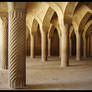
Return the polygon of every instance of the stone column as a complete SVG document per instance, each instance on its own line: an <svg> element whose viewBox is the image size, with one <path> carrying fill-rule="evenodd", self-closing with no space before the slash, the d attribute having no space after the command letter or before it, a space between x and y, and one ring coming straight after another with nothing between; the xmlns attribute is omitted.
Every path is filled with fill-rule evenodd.
<svg viewBox="0 0 92 92"><path fill-rule="evenodd" d="M9 18L8 17L9 21L9 31L8 46L8 53L9 69L9 87L12 88L23 88L25 86L26 82L26 71L25 71L26 69L25 58L26 60L25 55L26 57L25 48L25 42L26 32L25 34L26 30L25 32L26 28L26 11L25 13L26 3L24 2L8 2L8 10L9 16L8 14Z"/></svg>
<svg viewBox="0 0 92 92"><path fill-rule="evenodd" d="M48 56L51 56L51 38L48 37Z"/></svg>
<svg viewBox="0 0 92 92"><path fill-rule="evenodd" d="M3 69L8 69L8 25L7 27L8 23L7 18L5 17L0 17L0 68Z"/></svg>
<svg viewBox="0 0 92 92"><path fill-rule="evenodd" d="M62 53L61 46L62 42L60 41L62 41L60 36L59 39L59 56L61 59L61 51Z"/></svg>
<svg viewBox="0 0 92 92"><path fill-rule="evenodd" d="M47 35L44 31L41 35L41 41L42 39L41 46L42 51L41 49L42 52L41 55L42 55L42 59L43 63L45 61L47 61Z"/></svg>
<svg viewBox="0 0 92 92"><path fill-rule="evenodd" d="M91 35L89 35L89 56L91 56Z"/></svg>
<svg viewBox="0 0 92 92"><path fill-rule="evenodd" d="M84 42L83 47L83 57L86 58L87 56L87 49L86 38L83 38L83 44Z"/></svg>
<svg viewBox="0 0 92 92"><path fill-rule="evenodd" d="M69 41L69 55L72 56L72 40L70 36Z"/></svg>
<svg viewBox="0 0 92 92"><path fill-rule="evenodd" d="M89 50L90 52L89 47L89 37L87 37L87 55L89 58Z"/></svg>
<svg viewBox="0 0 92 92"><path fill-rule="evenodd" d="M64 67L68 66L69 64L69 36L68 29L68 25L66 25L64 31L63 30L62 35L61 39L62 37L61 41L62 39L61 43L62 42L61 46L62 48L61 47L62 52L61 57L61 66Z"/></svg>
<svg viewBox="0 0 92 92"><path fill-rule="evenodd" d="M31 36L31 46L30 44L31 48L31 58L34 58L35 56L35 37L32 33Z"/></svg>
<svg viewBox="0 0 92 92"><path fill-rule="evenodd" d="M90 49L91 52L90 53L92 57L92 34L89 36L91 36L91 40L90 44L91 50Z"/></svg>
<svg viewBox="0 0 92 92"><path fill-rule="evenodd" d="M80 60L80 54L81 48L80 50L81 46L80 43L81 45L80 40L80 34L77 30L76 35L76 60Z"/></svg>

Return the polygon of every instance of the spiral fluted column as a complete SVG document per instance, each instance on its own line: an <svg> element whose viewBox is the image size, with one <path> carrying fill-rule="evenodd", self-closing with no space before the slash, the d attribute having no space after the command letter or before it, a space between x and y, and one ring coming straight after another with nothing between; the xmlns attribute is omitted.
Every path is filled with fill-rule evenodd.
<svg viewBox="0 0 92 92"><path fill-rule="evenodd" d="M31 46L30 44L31 48L31 58L34 58L35 56L35 36L31 34Z"/></svg>
<svg viewBox="0 0 92 92"><path fill-rule="evenodd" d="M8 22L6 17L0 17L0 68L3 69L8 69L8 25L7 27Z"/></svg>
<svg viewBox="0 0 92 92"><path fill-rule="evenodd" d="M69 65L69 37L68 28L68 24L67 26L66 24L65 29L62 33L61 42L62 43L61 45L62 49L61 47L62 52L61 57L61 67L65 67Z"/></svg>
<svg viewBox="0 0 92 92"><path fill-rule="evenodd" d="M8 11L9 15L9 31L8 46L8 53L9 69L9 84L10 88L23 88L25 86L26 82L26 73L25 68L26 70L25 59L26 54L25 51L25 42L26 32L25 34L26 30L25 32L26 28L26 18L25 13L26 15L25 9L23 7L25 3L21 2L22 3L18 2L13 2L9 4L9 3L7 4L10 6L7 6L12 8ZM22 5L22 7L18 7L20 6ZM17 5L17 9L16 7Z"/></svg>
<svg viewBox="0 0 92 92"><path fill-rule="evenodd" d="M51 38L48 37L48 56L51 56Z"/></svg>
<svg viewBox="0 0 92 92"><path fill-rule="evenodd" d="M81 46L80 43L81 45L80 41L80 37L81 37L79 32L76 32L76 60L80 60L80 54L81 56L80 52L81 50Z"/></svg>
<svg viewBox="0 0 92 92"><path fill-rule="evenodd" d="M41 52L41 56L43 57L41 57L43 62L46 61L47 61L47 35L44 31L41 35L41 42L42 40L41 45L41 50L42 48Z"/></svg>

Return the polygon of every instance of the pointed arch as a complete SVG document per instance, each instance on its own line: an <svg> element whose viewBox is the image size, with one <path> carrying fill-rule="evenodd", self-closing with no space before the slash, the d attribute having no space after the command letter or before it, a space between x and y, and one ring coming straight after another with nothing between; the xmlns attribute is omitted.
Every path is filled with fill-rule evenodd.
<svg viewBox="0 0 92 92"><path fill-rule="evenodd" d="M76 8L78 4L78 2L68 2L65 9L64 14L64 23L68 23L71 24L72 22L72 18L74 14Z"/></svg>
<svg viewBox="0 0 92 92"><path fill-rule="evenodd" d="M43 30L47 32L49 28L50 24L50 21L55 11L50 7L48 8L43 20L42 24Z"/></svg>
<svg viewBox="0 0 92 92"><path fill-rule="evenodd" d="M92 20L89 20L87 24L86 24L84 28L83 35L82 35L84 39L86 36L86 34L88 30L88 28L92 26Z"/></svg>
<svg viewBox="0 0 92 92"><path fill-rule="evenodd" d="M75 32L74 31L74 29L72 25L71 24L69 31L69 37L70 39Z"/></svg>
<svg viewBox="0 0 92 92"><path fill-rule="evenodd" d="M85 5L82 5L75 13L73 17L73 21L72 22L74 29L78 31L82 31L83 29L83 28L91 15L92 15L92 11Z"/></svg>

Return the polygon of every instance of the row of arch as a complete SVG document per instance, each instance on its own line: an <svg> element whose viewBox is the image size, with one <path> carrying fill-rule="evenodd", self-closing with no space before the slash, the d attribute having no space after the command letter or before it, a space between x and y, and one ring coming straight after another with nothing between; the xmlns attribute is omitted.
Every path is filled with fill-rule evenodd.
<svg viewBox="0 0 92 92"><path fill-rule="evenodd" d="M81 48L80 50L80 54L81 54L81 52L82 52L83 55L83 57L87 57L87 55L89 56L89 54L86 53L88 53L91 52L91 50L89 52L87 52L87 49L89 49L89 48L87 48L88 41L87 41L91 37L91 34L90 33L92 32L91 30L92 27L91 26L92 25L92 20L89 20L86 25L85 24L84 31L80 32L80 34L82 37L81 37L81 40L83 39L83 41L82 41L83 45L80 47ZM69 28L69 46L71 47L69 49L70 50L70 56L72 56L72 50L75 49L75 52L73 51L73 54L75 54L76 55L76 46L71 46L72 43L74 43L73 45L75 44L76 45L76 40L75 43L74 43L74 41L71 41L74 40L74 36L75 36L75 39L77 39L77 35L73 27L73 25L70 26L70 28ZM48 42L50 44L51 42L49 42L50 39L49 38L53 37L53 35L55 30L55 26L53 24L51 24L48 31ZM58 28L56 28L57 30L56 30L59 38L60 40L59 30L60 30L59 27ZM50 49L48 50L48 56L50 56L50 54L51 52L50 52ZM40 28L38 33L40 33ZM59 55L60 55L60 50L59 50ZM41 37L40 37L40 41L41 41ZM81 50L83 48L83 52ZM89 34L90 34L90 37L89 37ZM59 44L60 44L60 41L59 41ZM87 36L88 36L88 39ZM38 45L39 45L39 42ZM51 48L51 47L48 47ZM41 44L41 42L40 43ZM41 46L40 47L41 48ZM40 53L41 54L41 52ZM56 26L57 27L57 26ZM51 33L50 33L51 32ZM29 33L30 34L30 33ZM85 41L86 41L86 42ZM55 44L55 43L54 43ZM49 46L49 45L48 45ZM91 45L90 45L91 46ZM86 46L86 47L85 46ZM29 47L30 48L30 47ZM75 47L75 48L74 47ZM87 54L87 55L86 54ZM81 55L80 56L81 56Z"/></svg>

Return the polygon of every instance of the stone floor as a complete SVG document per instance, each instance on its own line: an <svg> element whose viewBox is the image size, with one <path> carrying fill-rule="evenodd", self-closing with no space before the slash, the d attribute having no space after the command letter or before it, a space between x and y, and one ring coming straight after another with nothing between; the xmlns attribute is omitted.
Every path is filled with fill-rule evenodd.
<svg viewBox="0 0 92 92"><path fill-rule="evenodd" d="M48 61L46 62L41 62L40 57L36 57L35 59L31 60L30 61L30 57L27 57L26 64L27 68L26 73L26 80L27 84L25 89L27 90L31 89L34 90L35 89L40 90L38 89L43 90L43 89L46 90L46 89L53 90L51 89L56 90L74 90L72 89L77 90L92 90L92 57L85 59L81 59L81 61L77 61L76 62L75 57L70 57L70 66L65 68L61 68L60 65L60 59L57 57L48 57ZM8 84L8 70L3 72L3 70L0 70L0 89L2 90L12 90L10 89L9 89Z"/></svg>

